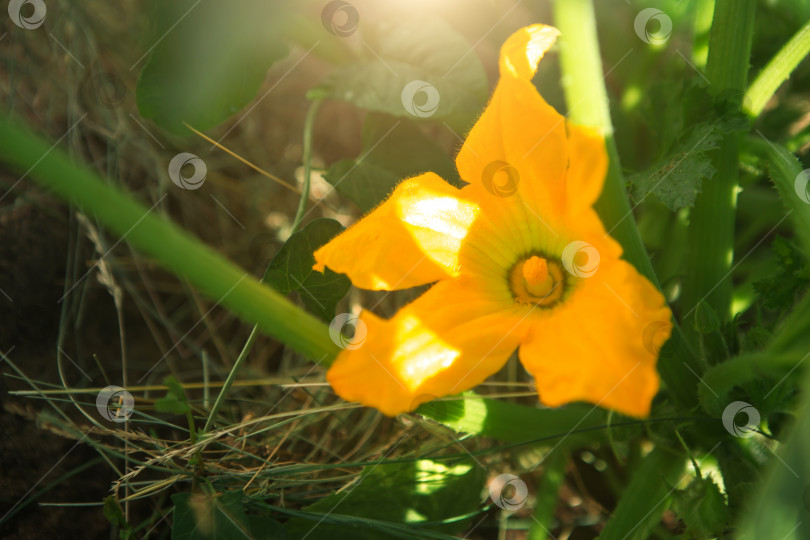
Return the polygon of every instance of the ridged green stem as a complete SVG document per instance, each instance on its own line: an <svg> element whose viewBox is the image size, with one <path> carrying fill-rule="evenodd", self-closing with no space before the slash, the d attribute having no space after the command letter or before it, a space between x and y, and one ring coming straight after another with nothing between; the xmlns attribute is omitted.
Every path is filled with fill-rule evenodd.
<svg viewBox="0 0 810 540"><path fill-rule="evenodd" d="M686 254L686 268L681 305L684 315L690 316L700 301L705 300L724 321L730 317L732 286L730 272L733 256L735 211L738 180L739 133L725 135L712 157L715 174L711 179L704 182L690 215L688 250ZM756 0L716 0L713 20L710 34L706 76L710 83L710 91L717 99L732 99L742 96L746 86L752 40Z"/></svg>

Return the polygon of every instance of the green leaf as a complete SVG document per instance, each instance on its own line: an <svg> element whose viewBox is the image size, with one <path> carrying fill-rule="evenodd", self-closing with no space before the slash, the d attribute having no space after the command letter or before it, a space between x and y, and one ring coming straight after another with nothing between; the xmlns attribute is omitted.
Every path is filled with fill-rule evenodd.
<svg viewBox="0 0 810 540"><path fill-rule="evenodd" d="M576 403L557 408L541 408L529 407L501 400L483 398L473 392L466 392L458 396L445 399L435 399L419 406L416 412L434 420L456 431L488 437L509 443L540 442L545 440L552 445L564 439L566 447L591 442L594 438L605 439L605 427L608 423L606 410L586 404ZM639 425L633 425L610 428L624 435L638 430Z"/></svg>
<svg viewBox="0 0 810 540"><path fill-rule="evenodd" d="M363 211L369 211L386 198L401 180L426 172L434 172L452 184L459 186L458 174L450 157L425 135L413 121L380 114L368 114L363 129L363 153L355 159L346 159L336 162L324 176L338 191L350 199Z"/></svg>
<svg viewBox="0 0 810 540"><path fill-rule="evenodd" d="M184 415L190 411L189 405L180 401L173 395L170 394L161 398L160 398L155 401L154 407L157 412L178 415Z"/></svg>
<svg viewBox="0 0 810 540"><path fill-rule="evenodd" d="M313 252L344 230L336 220L322 218L311 221L304 229L293 234L273 258L265 274L263 280L285 295L294 291L298 292L307 310L327 321L334 317L337 304L349 290L351 283L345 275L335 273L327 268L323 273L313 270L314 261Z"/></svg>
<svg viewBox="0 0 810 540"><path fill-rule="evenodd" d="M688 136L682 139L666 157L646 172L628 176L628 182L633 185L633 197L639 201L644 200L648 195L652 194L672 211L692 206L698 193L700 193L703 180L711 178L715 171L708 152L716 148L721 137L718 127L712 123L704 123L690 129Z"/></svg>
<svg viewBox="0 0 810 540"><path fill-rule="evenodd" d="M356 62L339 67L318 87L311 92L311 97L328 97L350 102L363 109L413 118L426 118L445 119L452 125L464 130L485 105L488 93L488 83L484 69L475 53L471 53L471 44L442 19L421 12L416 16L390 18L371 25L363 26L364 36L363 58Z"/></svg>
<svg viewBox="0 0 810 540"><path fill-rule="evenodd" d="M126 521L124 514L120 505L113 496L104 497L103 504L104 502L103 511L104 515L111 524L119 529L119 538L122 540L128 540L132 535L132 528Z"/></svg>
<svg viewBox="0 0 810 540"><path fill-rule="evenodd" d="M177 379L172 376L167 376L164 380L164 384L168 386L167 395L156 400L154 405L156 412L167 413L177 415L184 415L192 410L189 405L182 386Z"/></svg>
<svg viewBox="0 0 810 540"><path fill-rule="evenodd" d="M720 321L718 315L710 305L704 301L698 303L695 311L694 322L694 327L700 334L707 335L719 330L720 326Z"/></svg>
<svg viewBox="0 0 810 540"><path fill-rule="evenodd" d="M800 251L784 238L777 236L771 246L779 268L775 275L754 282L753 285L763 304L767 308L777 310L786 310L792 307L797 297L807 286L810 281L810 273L806 267L804 259Z"/></svg>
<svg viewBox="0 0 810 540"><path fill-rule="evenodd" d="M164 128L175 133L188 134L184 121L199 130L206 130L221 123L239 111L255 97L271 65L288 54L287 45L278 37L283 17L272 3L259 0L235 0L226 3L213 0L184 0L180 2L160 2L154 16L157 21L157 34L150 43L157 42L137 81L136 93L137 103L141 116L151 119Z"/></svg>
<svg viewBox="0 0 810 540"><path fill-rule="evenodd" d="M313 514L312 520L296 518L287 523L287 529L292 537L306 537L312 540L379 540L391 538L390 532L382 531L381 527L363 528L358 520L356 527L323 522L318 525L323 514L337 514L377 520L394 524L407 524L413 527L413 538L421 537L417 531L423 529L438 531L450 534L461 530L469 519L452 519L472 513L479 506L481 489L484 482L484 471L474 462L439 462L425 459L408 463L383 463L366 467L357 483L342 492L328 496L304 509ZM440 524L425 522L446 521Z"/></svg>
<svg viewBox="0 0 810 540"><path fill-rule="evenodd" d="M243 495L242 491L232 491L211 496L199 493L195 494L183 493L172 495L174 505L172 529L172 540L194 540L202 538L210 540L238 540L242 539L259 540L286 540L288 537L282 525L272 519L247 515L242 502Z"/></svg>
<svg viewBox="0 0 810 540"><path fill-rule="evenodd" d="M721 537L723 531L729 522L729 511L726 505L725 498L717 485L710 477L694 479L685 490L676 490L673 501L673 508L676 513L686 524L688 534L695 538L710 538Z"/></svg>

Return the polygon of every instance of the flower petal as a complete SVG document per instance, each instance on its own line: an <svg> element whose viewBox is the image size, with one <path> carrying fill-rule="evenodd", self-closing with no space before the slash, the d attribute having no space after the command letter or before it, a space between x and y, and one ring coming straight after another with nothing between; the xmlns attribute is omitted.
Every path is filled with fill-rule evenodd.
<svg viewBox="0 0 810 540"><path fill-rule="evenodd" d="M515 224L534 223L534 233L547 234L560 228L559 218L567 213L574 213L591 206L601 192L607 166L607 156L602 136L591 129L572 125L542 98L531 81L540 60L556 39L558 32L554 27L535 25L520 30L511 36L501 49L499 81L488 106L471 131L456 159L456 163L462 179L477 187L482 203L491 203L488 211L501 212Z"/></svg>
<svg viewBox="0 0 810 540"><path fill-rule="evenodd" d="M571 216L579 213L584 209L590 209L601 194L608 165L608 159L603 136L591 128L567 123L567 135L569 160L565 183L567 209L567 215Z"/></svg>
<svg viewBox="0 0 810 540"><path fill-rule="evenodd" d="M558 31L551 26L535 25L520 30L511 36L501 49L500 66L500 78L491 100L480 119L476 122L457 157L456 163L463 180L483 188L482 198L495 202L506 199L513 190L536 212L548 217L559 211L564 200L564 177L568 162L568 154L565 119L541 97L531 81L540 59L557 38Z"/></svg>
<svg viewBox="0 0 810 540"><path fill-rule="evenodd" d="M358 401L391 416L414 409L420 404L434 398L461 392L480 383L502 367L525 335L525 312L510 302L505 303L482 288L486 285L466 276L441 281L419 298L403 308L390 320L382 320L366 310L360 316L366 327L366 340L360 348L342 351L328 372L327 379L337 394L349 401Z"/></svg>
<svg viewBox="0 0 810 540"><path fill-rule="evenodd" d="M621 261L603 261L594 277L583 279L571 298L545 318L532 323L529 336L520 349L520 360L534 377L541 401L552 407L575 401L586 401L630 415L641 417L648 415L651 402L659 387L659 378L655 368L658 346L669 337L671 314L658 290L628 263Z"/></svg>
<svg viewBox="0 0 810 540"><path fill-rule="evenodd" d="M315 252L315 269L321 271L326 265L335 272L347 274L356 287L374 290L392 290L413 287L458 275L459 266L458 255L462 242L478 213L478 205L461 197L460 192L432 172L402 181L388 199L358 222Z"/></svg>

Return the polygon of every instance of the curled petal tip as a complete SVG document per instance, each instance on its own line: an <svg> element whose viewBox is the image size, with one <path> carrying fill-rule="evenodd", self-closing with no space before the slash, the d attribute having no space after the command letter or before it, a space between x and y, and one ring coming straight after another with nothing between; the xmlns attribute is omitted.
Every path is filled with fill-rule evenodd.
<svg viewBox="0 0 810 540"><path fill-rule="evenodd" d="M500 76L512 76L524 79L531 79L534 75L540 60L555 42L560 33L556 28L546 25L534 25L523 28L511 35L501 48Z"/></svg>

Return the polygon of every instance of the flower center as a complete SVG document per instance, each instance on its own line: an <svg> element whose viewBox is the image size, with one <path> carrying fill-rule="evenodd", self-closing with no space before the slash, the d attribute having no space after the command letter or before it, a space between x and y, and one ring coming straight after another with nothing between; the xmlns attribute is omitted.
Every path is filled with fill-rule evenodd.
<svg viewBox="0 0 810 540"><path fill-rule="evenodd" d="M562 298L564 290L564 272L561 264L555 260L548 260L541 256L533 255L517 262L509 272L510 287L515 301L520 303L535 304L542 307L550 307Z"/></svg>

